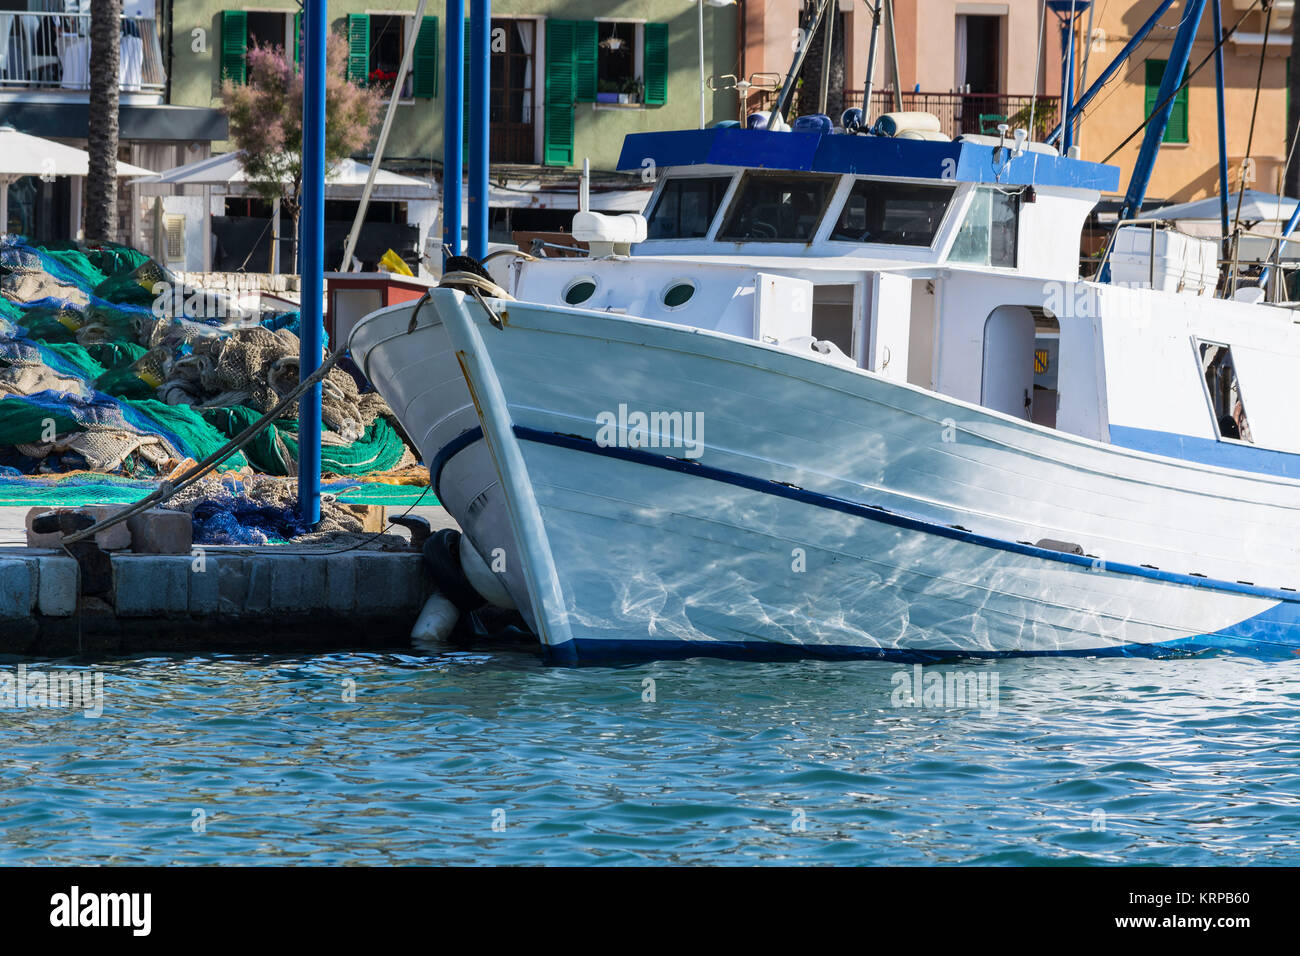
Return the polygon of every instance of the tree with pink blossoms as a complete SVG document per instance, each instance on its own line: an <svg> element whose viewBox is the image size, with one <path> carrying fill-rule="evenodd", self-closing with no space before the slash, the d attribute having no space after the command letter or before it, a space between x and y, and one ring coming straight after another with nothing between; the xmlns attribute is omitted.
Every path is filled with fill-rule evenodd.
<svg viewBox="0 0 1300 956"><path fill-rule="evenodd" d="M302 134L303 73L279 45L254 45L247 49L247 82L241 84L226 80L222 86L223 110L228 120L230 140L242 151L241 162L251 188L270 203L278 200L293 222L295 262L303 175L301 160ZM359 86L346 79L348 48L346 37L332 31L327 40L325 160L327 169L367 145L382 103L380 91Z"/></svg>

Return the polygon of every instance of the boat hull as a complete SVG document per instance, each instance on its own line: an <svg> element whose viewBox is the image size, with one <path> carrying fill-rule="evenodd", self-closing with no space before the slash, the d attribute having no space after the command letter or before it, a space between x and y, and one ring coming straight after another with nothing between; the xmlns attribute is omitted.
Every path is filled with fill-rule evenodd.
<svg viewBox="0 0 1300 956"><path fill-rule="evenodd" d="M489 568L498 574L528 624L535 626L522 569L508 557L518 551L487 446L482 440L478 418L457 357L438 314L424 299L371 313L358 323L350 338L350 351L369 381L375 384L429 467L432 490Z"/></svg>
<svg viewBox="0 0 1300 956"><path fill-rule="evenodd" d="M1174 654L1221 648L1288 655L1300 647L1294 591L1297 482L1186 464L1079 439L917 389L740 339L653 322L501 301L505 328L491 328L482 309L456 292L439 289L431 297L470 385L498 483L481 505L507 512L526 594L541 641L558 660L707 654L744 657L853 656L907 659L1008 654ZM654 447L663 436L626 426L625 409L703 415L699 447ZM601 433L614 418L617 441Z"/></svg>

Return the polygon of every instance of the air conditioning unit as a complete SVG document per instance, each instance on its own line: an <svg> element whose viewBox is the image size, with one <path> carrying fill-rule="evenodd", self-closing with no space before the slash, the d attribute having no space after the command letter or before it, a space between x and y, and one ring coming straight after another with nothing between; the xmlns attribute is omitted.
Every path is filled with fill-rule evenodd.
<svg viewBox="0 0 1300 956"><path fill-rule="evenodd" d="M177 264L183 269L186 260L185 251L185 226L186 218L182 215L166 215L164 225L164 255L168 265Z"/></svg>

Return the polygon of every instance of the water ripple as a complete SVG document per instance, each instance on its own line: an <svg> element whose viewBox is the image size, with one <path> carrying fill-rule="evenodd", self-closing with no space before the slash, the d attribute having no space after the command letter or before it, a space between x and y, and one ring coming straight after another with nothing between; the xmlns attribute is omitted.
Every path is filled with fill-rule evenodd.
<svg viewBox="0 0 1300 956"><path fill-rule="evenodd" d="M431 863L1300 864L1300 663L1266 663L1229 657L1168 661L1040 659L926 669L997 676L996 708L900 706L895 691L902 667L880 663L747 664L696 660L616 668L546 669L530 653L342 654L313 657L149 656L103 662L105 711L97 720L64 710L0 709L0 864L117 863ZM28 664L28 671L86 663Z"/></svg>

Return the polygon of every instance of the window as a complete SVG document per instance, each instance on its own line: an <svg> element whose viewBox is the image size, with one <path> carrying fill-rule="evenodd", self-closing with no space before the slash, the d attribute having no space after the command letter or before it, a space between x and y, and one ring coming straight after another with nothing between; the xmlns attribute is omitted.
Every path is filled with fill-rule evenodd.
<svg viewBox="0 0 1300 956"><path fill-rule="evenodd" d="M534 91L536 70L533 56L537 24L533 19L508 18L492 20L492 51L490 75L490 154L495 162L532 164L537 161L534 119Z"/></svg>
<svg viewBox="0 0 1300 956"><path fill-rule="evenodd" d="M834 181L833 177L823 176L773 175L749 173L743 179L718 238L735 241L811 241L824 214Z"/></svg>
<svg viewBox="0 0 1300 956"><path fill-rule="evenodd" d="M960 91L975 94L993 94L1001 92L1002 57L1000 48L1004 17L1000 15L957 15L955 21L957 85Z"/></svg>
<svg viewBox="0 0 1300 956"><path fill-rule="evenodd" d="M924 246L929 247L937 233L956 187L891 183L873 180L859 180L854 186L842 209L830 238L836 240L867 243Z"/></svg>
<svg viewBox="0 0 1300 956"><path fill-rule="evenodd" d="M1220 437L1253 443L1230 346L1220 344L1200 342L1198 346L1198 356L1206 384L1217 433Z"/></svg>
<svg viewBox="0 0 1300 956"><path fill-rule="evenodd" d="M276 46L285 50L297 62L299 58L299 32L302 14L286 10L277 11L224 11L221 16L221 42L220 57L221 79L241 84L247 81L247 51L250 46Z"/></svg>
<svg viewBox="0 0 1300 956"><path fill-rule="evenodd" d="M546 165L569 166L574 164L574 120L576 103L628 99L651 107L666 104L668 65L668 25L663 23L636 24L607 21L547 19L545 39L546 56L543 161Z"/></svg>
<svg viewBox="0 0 1300 956"><path fill-rule="evenodd" d="M634 94L638 103L640 100L640 82L636 68L635 43L638 25L632 23L597 22L596 27L598 36L597 47L597 94Z"/></svg>
<svg viewBox="0 0 1300 956"><path fill-rule="evenodd" d="M1017 262L1018 218L1020 207L1020 192L1009 192L997 187L980 186L976 188L968 211L948 256L948 261L1014 268Z"/></svg>
<svg viewBox="0 0 1300 956"><path fill-rule="evenodd" d="M398 73L404 50L405 17L393 15L370 15L367 85L382 90L385 96L390 95ZM401 96L409 98L411 87L411 76L407 76Z"/></svg>
<svg viewBox="0 0 1300 956"><path fill-rule="evenodd" d="M666 181L648 221L647 239L703 238L707 233L731 181L727 176L690 178L671 178Z"/></svg>
<svg viewBox="0 0 1300 956"><path fill-rule="evenodd" d="M282 12L266 12L249 10L246 15L248 46L277 46L285 49L288 30L293 28L285 22L293 15Z"/></svg>
<svg viewBox="0 0 1300 956"><path fill-rule="evenodd" d="M354 84L379 87L386 96L390 94L399 69L406 41L406 32L414 26L409 16L398 14L349 14L346 18L348 48L347 79ZM412 63L400 96L431 98L437 95L438 57L437 17L422 17L416 40Z"/></svg>
<svg viewBox="0 0 1300 956"><path fill-rule="evenodd" d="M1172 108L1162 143L1189 143L1188 110L1188 86L1183 86L1174 96ZM1150 116L1160 102L1159 89L1167 64L1167 60L1147 59L1145 63L1145 85L1144 116Z"/></svg>

